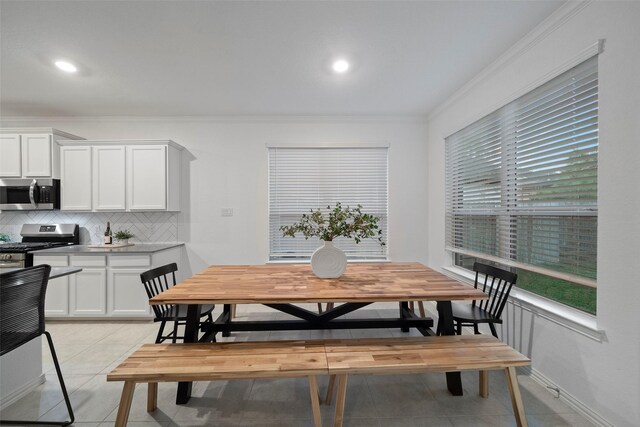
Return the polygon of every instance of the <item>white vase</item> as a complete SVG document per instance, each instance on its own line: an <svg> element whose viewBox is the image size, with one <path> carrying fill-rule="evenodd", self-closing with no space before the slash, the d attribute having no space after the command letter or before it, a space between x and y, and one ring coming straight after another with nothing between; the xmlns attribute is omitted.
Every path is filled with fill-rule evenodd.
<svg viewBox="0 0 640 427"><path fill-rule="evenodd" d="M332 241L324 241L324 245L318 248L313 254L311 258L311 263L312 269L315 275L321 278L338 278L345 272L347 265L347 258L344 252L340 249L335 247Z"/></svg>

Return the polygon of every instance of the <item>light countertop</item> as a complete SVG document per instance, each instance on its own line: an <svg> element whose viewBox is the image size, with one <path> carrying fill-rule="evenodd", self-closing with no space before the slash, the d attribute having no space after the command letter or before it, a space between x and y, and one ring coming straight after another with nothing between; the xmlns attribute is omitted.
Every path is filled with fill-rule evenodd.
<svg viewBox="0 0 640 427"><path fill-rule="evenodd" d="M179 241L174 243L137 243L132 246L117 248L91 248L87 245L73 245L40 250L29 252L35 255L76 255L81 254L85 255L90 254L149 254L185 245Z"/></svg>
<svg viewBox="0 0 640 427"><path fill-rule="evenodd" d="M54 279L60 277L77 273L82 271L82 268L78 267L52 267L50 272L49 279ZM0 270L0 273L6 273L17 270L21 270L21 268L4 268Z"/></svg>

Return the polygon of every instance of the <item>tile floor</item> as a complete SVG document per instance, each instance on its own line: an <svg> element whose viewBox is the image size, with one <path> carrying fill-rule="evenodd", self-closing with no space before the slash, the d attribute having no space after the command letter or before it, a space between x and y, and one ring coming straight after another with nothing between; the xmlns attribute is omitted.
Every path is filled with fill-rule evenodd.
<svg viewBox="0 0 640 427"><path fill-rule="evenodd" d="M477 373L463 373L464 397L453 397L447 392L444 374L354 377L349 380L345 426L381 427L402 426L511 426L515 424L506 383L502 372L493 371L490 378L490 398L484 399L477 396ZM159 384L158 410L151 414L146 412L146 385L139 385L136 390L128 426L312 426L306 379L249 380L194 383L192 398L187 405L175 405L175 383ZM148 322L48 322L47 328L52 334L76 417L76 427L113 426L123 383L106 383L106 374L141 344L154 342L158 325ZM0 413L2 419L65 420L66 411L48 349L43 348L43 369L48 380L32 392ZM529 426L590 426L590 422L564 404L531 378L520 374L519 380ZM269 333L236 333L227 340L295 339L303 338L399 336L401 331L381 330L273 332ZM288 316L260 306L238 306L238 317L242 319L274 319ZM353 313L353 317L372 317L393 315L397 312L393 305L375 304L374 308ZM334 407L322 406L323 425L331 425ZM326 377L319 380L322 393L326 388Z"/></svg>

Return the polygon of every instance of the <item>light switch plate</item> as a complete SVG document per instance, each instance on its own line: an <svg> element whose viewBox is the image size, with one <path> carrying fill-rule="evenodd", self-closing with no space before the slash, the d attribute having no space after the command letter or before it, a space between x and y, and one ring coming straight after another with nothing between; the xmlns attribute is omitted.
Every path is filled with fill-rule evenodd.
<svg viewBox="0 0 640 427"><path fill-rule="evenodd" d="M223 208L222 207L221 212L222 217L232 217L233 215L233 208Z"/></svg>

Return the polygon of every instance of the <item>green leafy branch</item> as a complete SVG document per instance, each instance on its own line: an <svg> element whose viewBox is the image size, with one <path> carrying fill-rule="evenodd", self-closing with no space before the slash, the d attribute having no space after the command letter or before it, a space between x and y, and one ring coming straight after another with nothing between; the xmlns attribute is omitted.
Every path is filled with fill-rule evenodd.
<svg viewBox="0 0 640 427"><path fill-rule="evenodd" d="M302 233L306 240L311 237L317 237L324 241L331 241L338 237L353 238L357 244L366 238L375 238L382 247L386 244L383 240L382 231L378 225L380 218L376 216L361 212L362 206L358 204L356 208L345 207L344 209L339 201L334 208L327 206L328 214L328 218L320 209L314 210L310 210L310 213L302 215L300 221L289 226L281 226L279 230L283 232L283 236L296 237L296 233Z"/></svg>
<svg viewBox="0 0 640 427"><path fill-rule="evenodd" d="M134 237L136 236L127 229L123 229L125 230L120 230L115 233L114 236L116 239L120 241L129 239Z"/></svg>

